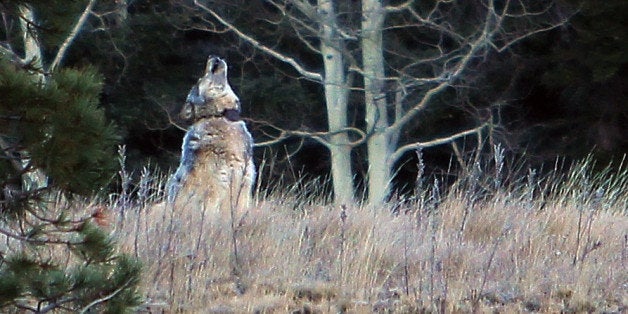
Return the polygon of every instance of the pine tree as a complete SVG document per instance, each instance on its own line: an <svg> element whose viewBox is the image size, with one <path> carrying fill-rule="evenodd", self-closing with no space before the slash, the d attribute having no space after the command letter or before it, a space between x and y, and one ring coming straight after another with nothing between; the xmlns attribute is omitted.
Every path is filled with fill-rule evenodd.
<svg viewBox="0 0 628 314"><path fill-rule="evenodd" d="M103 110L98 106L102 85L102 78L94 68L73 69L60 67L56 62L45 62L45 56L52 54L48 47L59 47L53 42L42 39L43 31L55 29L35 19L28 21L24 36L15 36L13 28L1 29L0 36L7 40L0 47L0 312L65 312L70 313L85 312L122 313L131 311L141 302L138 290L140 267L139 262L117 251L114 239L94 222L103 215L101 210L80 200L80 195L91 195L110 181L115 172L114 148L118 140L116 127L106 121ZM8 1L0 6L6 25L27 19L40 2ZM47 183L30 184L24 178L36 171L44 173ZM28 44L35 46L42 53L30 55ZM22 43L23 49L12 49ZM75 15L68 24L72 26L75 20ZM28 36L35 40L29 42Z"/></svg>

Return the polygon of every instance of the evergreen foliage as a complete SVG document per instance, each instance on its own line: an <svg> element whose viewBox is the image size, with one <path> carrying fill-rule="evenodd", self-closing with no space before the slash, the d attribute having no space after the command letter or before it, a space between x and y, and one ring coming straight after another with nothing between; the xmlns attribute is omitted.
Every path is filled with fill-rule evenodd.
<svg viewBox="0 0 628 314"><path fill-rule="evenodd" d="M55 310L74 312L90 309L97 312L120 313L127 312L140 302L137 290L140 266L137 261L117 253L113 239L100 228L90 223L90 216L70 219L77 210L57 203L50 204L49 190L59 190L67 195L91 193L111 180L115 163L113 147L117 141L116 128L105 120L104 113L98 106L98 98L103 80L92 67L80 70L65 69L51 75L46 85L34 83L31 75L4 60L0 60L0 118L7 121L0 124L0 136L13 147L28 152L32 165L49 176L49 186L44 190L9 190L9 182L19 182L21 174L9 162L12 157L8 151L2 151L2 166L0 170L0 184L5 192L0 200L0 232L6 237L0 249L0 312L20 309L35 312Z"/></svg>
<svg viewBox="0 0 628 314"><path fill-rule="evenodd" d="M120 313L127 312L140 302L137 290L140 266L137 261L117 253L113 239L100 228L90 223L90 217L69 218L76 215L76 209L56 203L50 204L49 190L59 190L67 195L91 193L111 180L115 163L113 147L117 141L116 128L105 120L104 113L98 106L98 97L102 86L101 78L93 68L79 70L65 69L53 74L44 86L35 83L29 74L4 60L0 60L0 118L6 120L0 126L0 136L13 147L28 152L32 165L46 173L50 181L47 190L10 190L9 182L20 182L20 174L9 162L12 157L8 151L2 151L2 166L0 170L0 184L4 192L0 200L0 233L6 237L0 249L0 313L20 309L35 312L59 311L74 312L90 309L97 312Z"/></svg>
<svg viewBox="0 0 628 314"><path fill-rule="evenodd" d="M104 113L98 106L98 98L102 84L101 78L93 68L79 70L65 69L53 74L47 85L43 86L33 83L32 77L23 71L14 67L8 61L0 60L0 94L4 96L0 102L0 117L11 118L10 122L0 125L0 133L5 139L20 148L26 148L34 166L43 170L49 177L53 185L71 193L87 194L109 182L114 173L115 160L114 155L114 148L117 141L116 128L105 120ZM11 177L5 172L1 176L5 178ZM1 169L7 170L6 166Z"/></svg>
<svg viewBox="0 0 628 314"><path fill-rule="evenodd" d="M88 310L107 313L121 313L128 312L141 302L137 289L141 267L138 262L124 255L115 254L111 237L106 235L103 230L87 222L83 222L77 228L64 231L56 230L65 235L52 239L47 235L42 238L24 238L20 239L25 248L19 252L0 259L0 311L12 311L18 309L41 313L53 310L71 313ZM60 221L47 225L51 227Z"/></svg>
<svg viewBox="0 0 628 314"><path fill-rule="evenodd" d="M115 172L116 159L114 149L119 140L118 128L107 121L99 102L103 86L103 78L94 67L86 66L78 69L51 67L47 62L62 43L68 39L68 34L88 1L3 1L0 7L5 23L0 30L0 128L0 313L30 312L81 313L123 313L133 311L141 301L138 291L141 267L138 261L118 252L115 241L108 232L93 224L92 219L100 223L102 209L78 208L74 205L79 195L91 195L110 182ZM26 49L26 43L22 41L24 29L17 27L23 17L21 10L26 8L32 12L35 20L29 21L29 31L42 53L39 67L33 60L20 60ZM29 176L37 177L29 183ZM48 182L40 182L45 177Z"/></svg>

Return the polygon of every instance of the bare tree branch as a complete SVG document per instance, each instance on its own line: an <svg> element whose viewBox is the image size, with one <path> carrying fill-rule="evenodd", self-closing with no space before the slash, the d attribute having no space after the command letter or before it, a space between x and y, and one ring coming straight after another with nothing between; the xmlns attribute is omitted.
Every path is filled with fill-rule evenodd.
<svg viewBox="0 0 628 314"><path fill-rule="evenodd" d="M404 154L409 151L413 150L426 148L449 143L457 139L473 134L479 134L483 128L487 127L488 125L486 122L478 127L460 132L446 137L440 138L425 142L417 142L405 145L400 147L392 154L391 154L389 162L392 163L396 162Z"/></svg>
<svg viewBox="0 0 628 314"><path fill-rule="evenodd" d="M62 61L69 47L73 42L80 31L83 27L87 18L91 12L93 7L97 0L90 0L89 2L71 31L60 47L48 70L51 73L55 71Z"/></svg>
<svg viewBox="0 0 628 314"><path fill-rule="evenodd" d="M409 0L407 1L402 3L398 5L394 6L391 5L384 7L384 11L385 10L390 13L403 11L404 10L411 8L411 6L414 2L414 0Z"/></svg>
<svg viewBox="0 0 628 314"><path fill-rule="evenodd" d="M295 5L299 10L311 20L314 21L318 21L319 17L316 11L316 8L308 2L307 1L299 0L291 0L290 3Z"/></svg>
<svg viewBox="0 0 628 314"><path fill-rule="evenodd" d="M537 34L549 31L562 26L566 23L567 23L568 19L564 19L561 23L548 26L548 27L538 29L534 31L530 32L527 33L517 37L503 44L499 47L498 47L492 43L491 44L491 45L496 51L501 53L502 52L509 48L518 42L525 39Z"/></svg>
<svg viewBox="0 0 628 314"><path fill-rule="evenodd" d="M465 71L471 59L475 57L477 52L482 48L486 46L488 42L494 33L499 28L499 24L491 27L491 19L493 16L494 11L489 9L486 15L482 31L480 35L473 41L467 44L468 48L468 51L460 57L460 61L444 76L445 80L434 87L428 90L418 103L415 105L399 119L389 126L386 131L390 133L397 132L408 123L415 118L416 115L429 104L433 97L437 95L447 87ZM492 0L490 3L492 9Z"/></svg>
<svg viewBox="0 0 628 314"><path fill-rule="evenodd" d="M107 301L113 298L114 297L129 286L132 280L128 280L125 284L121 286L110 294L103 297L95 300L91 302L82 309L79 313L82 314L86 313L93 307L99 304Z"/></svg>
<svg viewBox="0 0 628 314"><path fill-rule="evenodd" d="M353 127L348 127L335 131L317 132L298 130L287 130L265 121L250 119L246 119L247 121L265 126L277 131L279 134L274 136L265 132L265 135L272 138L272 139L262 142L256 142L254 146L257 147L264 147L276 144L291 137L299 137L312 139L325 146L325 147L329 147L332 145L344 145L354 147L360 145L366 141L368 135L360 129ZM332 143L329 139L331 136L343 133L354 134L359 138L346 143Z"/></svg>
<svg viewBox="0 0 628 314"><path fill-rule="evenodd" d="M47 313L60 307L65 303L67 303L72 302L77 300L77 298L73 297L69 297L51 303L44 307L39 310L33 312L40 313Z"/></svg>
<svg viewBox="0 0 628 314"><path fill-rule="evenodd" d="M202 4L198 0L194 0L195 5L211 15L219 22L237 35L237 36L255 47L279 60L292 66L295 70L308 79L318 82L322 82L323 78L321 74L316 72L306 70L306 69L294 59L283 54L261 43L252 37L245 34L232 24L224 19L212 9Z"/></svg>

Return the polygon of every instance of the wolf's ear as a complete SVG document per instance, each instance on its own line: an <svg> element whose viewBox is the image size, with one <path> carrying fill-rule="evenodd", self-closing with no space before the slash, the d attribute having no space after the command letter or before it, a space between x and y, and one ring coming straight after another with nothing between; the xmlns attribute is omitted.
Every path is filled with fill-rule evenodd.
<svg viewBox="0 0 628 314"><path fill-rule="evenodd" d="M203 105L205 101L199 90L199 84L195 84L192 88L188 94L185 102L193 105Z"/></svg>
<svg viewBox="0 0 628 314"><path fill-rule="evenodd" d="M195 115L196 106L200 106L204 105L204 99L202 95L200 95L199 88L199 84L195 84L191 89L187 96L186 101L179 114L180 118L186 121L189 121L193 119Z"/></svg>

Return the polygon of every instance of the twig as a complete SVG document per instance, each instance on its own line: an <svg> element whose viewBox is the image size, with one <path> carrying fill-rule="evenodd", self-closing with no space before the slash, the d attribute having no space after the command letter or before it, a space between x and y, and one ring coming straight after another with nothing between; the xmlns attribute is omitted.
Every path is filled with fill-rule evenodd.
<svg viewBox="0 0 628 314"><path fill-rule="evenodd" d="M239 205L239 199L243 189L244 189L242 181L234 195L234 179L236 176L235 168L231 170L231 181L229 185L229 193L230 225L233 258L232 263L232 273L235 278L235 282L236 292L240 294L244 294L245 289L242 283L241 278L242 273L239 252L237 242L237 236L238 230L242 221L236 225L237 214L236 211ZM244 173L242 179L244 179Z"/></svg>
<svg viewBox="0 0 628 314"><path fill-rule="evenodd" d="M338 134L344 133L356 135L359 138L346 143L334 143L334 145L346 145L352 147L360 145L368 139L368 134L358 128L352 127L345 127L338 130L317 132L298 130L287 130L277 126L269 122L265 121L255 120L249 118L245 120L253 123L268 127L272 130L276 130L279 134L270 140L262 142L255 142L254 147L260 147L269 146L280 142L291 137L299 137L312 139L327 147L332 145L328 138ZM263 131L267 136L272 137L271 135Z"/></svg>
<svg viewBox="0 0 628 314"><path fill-rule="evenodd" d="M87 313L88 310L92 307L100 303L106 302L114 297L119 293L126 288L127 288L131 281L131 279L129 279L126 283L116 290L110 294L106 296L93 301L83 308L79 313L82 314Z"/></svg>
<svg viewBox="0 0 628 314"><path fill-rule="evenodd" d="M403 269L404 273L403 279L404 283L404 291L407 297L408 295L409 297L409 279L408 246L408 238L407 240L408 234L407 235L408 229L408 222L404 220L404 230L403 234L404 250L404 265Z"/></svg>
<svg viewBox="0 0 628 314"><path fill-rule="evenodd" d="M346 210L346 205L342 203L341 208L340 216L341 220L340 241L340 264L339 277L342 285L343 279L344 265L345 249L344 249L346 237L345 232L347 215Z"/></svg>
<svg viewBox="0 0 628 314"><path fill-rule="evenodd" d="M440 201L439 179L434 179L431 201L430 225L431 229L430 252L430 272L429 276L430 282L430 300L433 305L435 300L434 291L434 280L434 274L436 270L436 237L438 224L437 217L438 208Z"/></svg>
<svg viewBox="0 0 628 314"><path fill-rule="evenodd" d="M478 310L477 308L479 301L482 296L487 281L488 275L498 247L504 235L502 234L496 239L492 249L490 253L488 262L484 271L480 288L476 295L473 296L472 305L474 314Z"/></svg>
<svg viewBox="0 0 628 314"><path fill-rule="evenodd" d="M64 299L63 299L49 304L43 308L40 309L38 304L38 309L34 309L33 312L39 314L48 312L56 309L65 303L71 302L76 300L76 298L72 297Z"/></svg>
<svg viewBox="0 0 628 314"><path fill-rule="evenodd" d="M582 226L583 212L584 210L582 205L578 205L579 209L578 210L578 221L577 225L576 244L575 249L573 257L572 264L574 267L577 263L580 249L580 245L582 234Z"/></svg>

